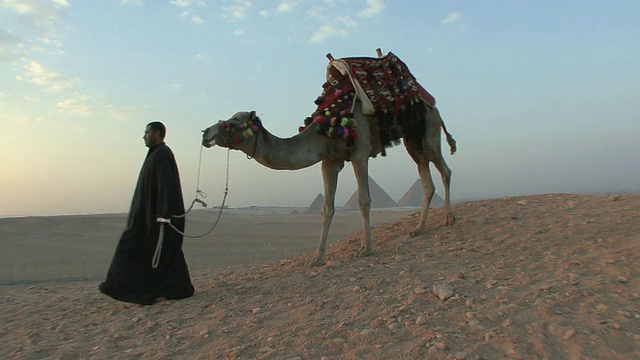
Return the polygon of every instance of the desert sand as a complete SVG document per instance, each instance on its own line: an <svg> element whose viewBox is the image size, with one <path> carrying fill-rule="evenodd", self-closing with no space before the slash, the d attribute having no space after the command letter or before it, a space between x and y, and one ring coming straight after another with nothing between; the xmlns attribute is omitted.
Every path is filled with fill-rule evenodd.
<svg viewBox="0 0 640 360"><path fill-rule="evenodd" d="M0 359L225 359L640 359L640 194L608 196L549 194L463 202L453 206L458 220L454 227L444 227L442 209L431 209L427 233L411 239L406 236L418 220L417 210L380 215L374 223L375 255L363 258L352 257L360 242L358 214L337 214L325 267L310 268L305 265L312 259L320 225L318 215L226 213L213 237L184 243L197 294L182 301L162 301L150 307L115 302L97 292L98 280L64 283L38 283L0 286ZM86 257L85 276L93 263L107 263L122 227L123 215L97 216L9 219L0 222L3 263L20 256L42 263L48 255ZM236 265L210 261L207 270L196 265L200 254L211 258L212 250L234 252L272 253L273 257ZM195 231L207 228L209 221L194 219L190 228ZM57 250L61 238L75 248L73 252ZM292 247L300 247L301 254L285 255ZM210 218L206 211L196 215Z"/></svg>

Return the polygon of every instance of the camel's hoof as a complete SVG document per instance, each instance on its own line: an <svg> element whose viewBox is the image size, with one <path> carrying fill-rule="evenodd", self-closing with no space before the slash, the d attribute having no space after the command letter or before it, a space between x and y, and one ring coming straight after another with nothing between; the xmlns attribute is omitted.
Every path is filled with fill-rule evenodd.
<svg viewBox="0 0 640 360"><path fill-rule="evenodd" d="M371 249L361 249L354 254L355 257L365 257L373 255L373 250Z"/></svg>
<svg viewBox="0 0 640 360"><path fill-rule="evenodd" d="M446 226L453 226L455 224L456 218L454 215L447 215L445 219L445 222Z"/></svg>
<svg viewBox="0 0 640 360"><path fill-rule="evenodd" d="M421 234L422 232L422 230L414 230L410 232L408 233L410 234L408 234L410 238L416 237L417 236Z"/></svg>
<svg viewBox="0 0 640 360"><path fill-rule="evenodd" d="M317 267L324 266L325 264L325 262L321 259L317 258L314 258L308 265L308 267Z"/></svg>

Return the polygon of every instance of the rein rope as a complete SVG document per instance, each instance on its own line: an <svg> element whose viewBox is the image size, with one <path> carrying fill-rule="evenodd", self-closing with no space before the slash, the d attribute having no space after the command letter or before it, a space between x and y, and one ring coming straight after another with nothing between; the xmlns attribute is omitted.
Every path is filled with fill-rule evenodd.
<svg viewBox="0 0 640 360"><path fill-rule="evenodd" d="M230 149L227 149L226 170L225 189L223 199L216 219L212 227L205 233L198 235L190 235L186 234L171 223L169 219L158 219L160 223L160 226L158 242L152 259L152 268L156 269L159 265L164 236L165 224L171 227L174 231L187 238L201 238L211 233L217 226L221 217L222 212L224 208L229 190ZM196 202L200 203L206 208L207 204L198 197L206 198L207 194L199 189L200 175L202 160L202 156L203 146L201 146L200 151L197 182L196 189L196 196L189 208L184 214L171 216L174 218L184 218L192 209Z"/></svg>

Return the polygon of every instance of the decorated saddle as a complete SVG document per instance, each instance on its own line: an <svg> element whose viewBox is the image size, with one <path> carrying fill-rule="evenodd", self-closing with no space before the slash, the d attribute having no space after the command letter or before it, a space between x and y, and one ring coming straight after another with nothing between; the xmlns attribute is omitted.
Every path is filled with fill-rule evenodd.
<svg viewBox="0 0 640 360"><path fill-rule="evenodd" d="M353 117L353 111L356 100L360 100L363 114L378 116L381 139L385 148L399 142L400 138L414 134L422 134L424 130L424 106L435 107L435 98L424 89L417 81L403 61L391 52L384 56L379 52L379 58L365 57L354 57L335 59L328 53L329 62L322 93L315 101L317 108L313 114L305 119L305 125L300 127L300 132L309 126L315 126L316 131L335 138L348 138L351 144L357 137L357 123Z"/></svg>

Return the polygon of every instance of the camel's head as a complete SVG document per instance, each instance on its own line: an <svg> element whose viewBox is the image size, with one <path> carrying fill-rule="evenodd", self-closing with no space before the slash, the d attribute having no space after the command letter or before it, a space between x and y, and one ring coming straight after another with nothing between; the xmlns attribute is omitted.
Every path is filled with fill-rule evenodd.
<svg viewBox="0 0 640 360"><path fill-rule="evenodd" d="M262 127L261 121L256 115L255 111L249 112L239 112L234 115L228 120L222 120L206 129L203 130L202 145L208 148L216 145L233 149L237 149L242 142L256 134Z"/></svg>

